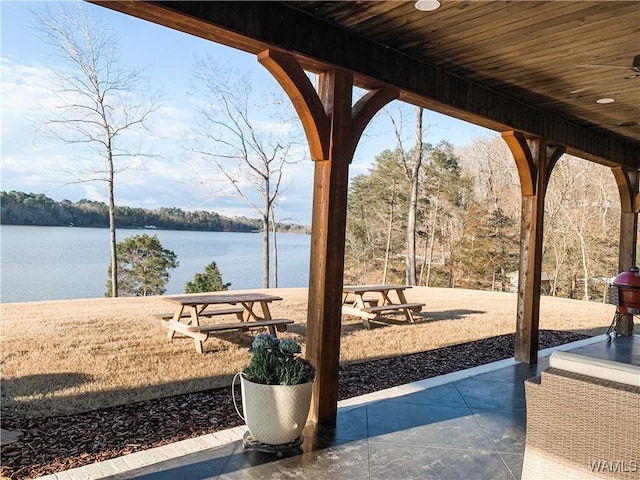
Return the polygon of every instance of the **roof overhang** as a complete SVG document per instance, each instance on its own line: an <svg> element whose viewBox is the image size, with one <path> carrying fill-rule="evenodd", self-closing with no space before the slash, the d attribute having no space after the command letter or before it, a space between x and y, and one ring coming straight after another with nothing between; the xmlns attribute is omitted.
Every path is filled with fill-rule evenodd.
<svg viewBox="0 0 640 480"><path fill-rule="evenodd" d="M457 53L462 60L466 50L476 45L472 37L447 46L451 49L444 57L445 49L435 47L422 56L415 48L416 39L426 31L409 27L420 22L413 17L410 23L398 24L401 12L412 15L413 2L289 2L117 1L91 0L96 4L254 54L267 49L280 49L293 54L305 69L319 73L335 67L353 71L355 85L369 90L390 85L400 90L402 100L497 131L518 130L528 136L546 138L549 143L566 146L568 153L610 166L620 165L635 169L640 168L640 77L624 79L622 100L616 105L604 105L632 118L626 125L612 125L595 106L581 110L575 102L552 101L524 82L520 85L506 76L484 74L469 61L463 67L451 60ZM554 19L555 9L574 7L576 16L587 15L577 4L591 4L590 12L596 15L598 6L607 10L606 18L618 18L621 33L629 42L628 49L640 52L640 9L637 2L522 2L454 1L458 6L441 13L442 35L452 28L452 16L461 13L460 7L487 10L480 23L486 31L498 30L505 18L504 9L508 6L524 13L535 4L546 4L547 8L537 20L541 25ZM562 81L568 82L566 72L569 67L551 57L554 46L542 46L534 52L537 57L548 55L547 88L550 92ZM340 8L369 10L368 22L378 21L377 28L365 28L359 23L340 18ZM499 59L506 66L528 53L515 51ZM500 36L485 35L487 42L494 41L496 51L504 52L506 43L500 43ZM619 42L611 46L597 45L600 50L619 51ZM573 32L564 42L581 42ZM568 91L579 90L577 84L561 86ZM395 29L390 37L383 23ZM386 31L389 40L382 43ZM582 18L582 22L589 22L590 18Z"/></svg>

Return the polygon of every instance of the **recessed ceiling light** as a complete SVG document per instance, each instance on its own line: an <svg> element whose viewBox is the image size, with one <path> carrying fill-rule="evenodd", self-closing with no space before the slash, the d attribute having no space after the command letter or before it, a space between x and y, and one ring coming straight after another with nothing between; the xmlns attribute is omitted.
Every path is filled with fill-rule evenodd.
<svg viewBox="0 0 640 480"><path fill-rule="evenodd" d="M417 10L424 11L432 11L438 9L440 6L440 1L438 0L417 0L415 3L415 7Z"/></svg>
<svg viewBox="0 0 640 480"><path fill-rule="evenodd" d="M607 104L612 103L616 100L615 99L608 97L604 97L606 98L601 98L596 100L596 103L601 104Z"/></svg>

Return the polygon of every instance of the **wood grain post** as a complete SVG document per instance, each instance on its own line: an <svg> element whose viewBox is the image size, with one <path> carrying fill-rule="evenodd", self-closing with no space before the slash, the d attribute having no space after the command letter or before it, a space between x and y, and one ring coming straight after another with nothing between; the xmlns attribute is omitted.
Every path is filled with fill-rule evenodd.
<svg viewBox="0 0 640 480"><path fill-rule="evenodd" d="M258 55L259 62L271 72L291 99L303 125L314 164L312 225L308 303L306 357L315 367L316 371L310 416L310 420L323 424L335 424L337 412L342 299L349 165L362 132L378 110L399 94L390 88L369 91L352 108L353 74L345 70L335 69L320 73L318 93L294 57L286 53L274 50L265 50Z"/></svg>
<svg viewBox="0 0 640 480"><path fill-rule="evenodd" d="M521 227L517 316L515 343L515 360L531 364L537 362L542 261L542 248L544 224L544 207L545 195L552 169L565 150L564 146L548 146L546 140L538 138L528 139L520 132L508 131L501 134L509 147L516 163L520 179L522 199L521 218Z"/></svg>
<svg viewBox="0 0 640 480"><path fill-rule="evenodd" d="M317 423L334 423L336 418L338 394L338 370L340 351L341 309L344 263L346 216L348 181L348 169L351 158L347 156L351 125L352 76L348 72L335 70L320 75L320 97L326 110L331 113L331 140L328 161L315 161L308 305L306 356L316 367L316 377L310 418Z"/></svg>
<svg viewBox="0 0 640 480"><path fill-rule="evenodd" d="M618 272L622 272L627 270L632 266L636 265L637 238L639 201L639 175L637 170L633 170L626 167L613 167L612 171L617 183L620 196L621 210L619 244ZM632 335L634 326L633 315L621 315L618 321L615 334L628 336Z"/></svg>

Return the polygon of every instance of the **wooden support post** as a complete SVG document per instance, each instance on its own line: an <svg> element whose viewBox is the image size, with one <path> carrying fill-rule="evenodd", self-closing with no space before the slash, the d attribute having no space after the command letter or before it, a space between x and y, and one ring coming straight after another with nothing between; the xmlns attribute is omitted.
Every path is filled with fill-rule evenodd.
<svg viewBox="0 0 640 480"><path fill-rule="evenodd" d="M289 96L302 122L309 145L312 158L315 162L307 326L306 357L317 368L310 415L312 421L323 424L334 424L336 420L338 393L338 372L340 352L341 314L349 165L362 132L378 110L398 95L393 89L382 89L368 92L352 108L353 76L349 71L334 69L320 74L319 89L317 93L297 61L291 55L269 49L258 55L259 62L269 70Z"/></svg>
<svg viewBox="0 0 640 480"><path fill-rule="evenodd" d="M622 272L627 270L632 266L636 265L636 259L638 220L638 211L640 208L639 180L640 180L638 171L623 167L615 167L611 169L616 180L620 196L621 210L619 244L618 272ZM617 324L616 330L616 334L628 336L632 335L634 326L633 319L633 315L622 315Z"/></svg>
<svg viewBox="0 0 640 480"><path fill-rule="evenodd" d="M347 197L348 183L348 168L351 158L346 157L350 129L352 86L352 75L341 70L321 74L320 95L326 110L331 112L331 143L328 161L315 162L309 287L306 356L316 367L316 376L311 412L312 420L321 423L334 423L336 418L338 393L338 375L341 323L341 302L343 278Z"/></svg>
<svg viewBox="0 0 640 480"><path fill-rule="evenodd" d="M537 363L541 275L542 269L542 247L544 223L544 200L551 172L556 162L565 151L565 147L555 146L548 146L546 140L537 138L528 140L521 132L510 131L501 133L514 157L520 178L522 198L520 251L517 318L515 345L515 359L527 363Z"/></svg>
<svg viewBox="0 0 640 480"><path fill-rule="evenodd" d="M639 187L640 175L637 170L633 170L623 167L613 167L612 172L617 182L620 198L621 208L621 212L619 244L619 253L618 272L627 271L630 267L636 265L636 246L637 236L639 201Z"/></svg>

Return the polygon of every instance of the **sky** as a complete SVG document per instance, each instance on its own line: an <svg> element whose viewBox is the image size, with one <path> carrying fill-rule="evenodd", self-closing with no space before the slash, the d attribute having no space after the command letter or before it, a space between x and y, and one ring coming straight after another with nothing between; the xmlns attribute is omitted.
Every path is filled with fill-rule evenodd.
<svg viewBox="0 0 640 480"><path fill-rule="evenodd" d="M135 159L133 167L117 176L115 190L116 204L142 208L176 207L187 211L200 210L215 211L222 215L257 218L258 214L245 200L230 191L220 172L211 163L195 159L184 141L193 132L195 113L199 105L193 96L195 58L210 54L219 63L250 76L257 91L280 89L277 83L252 55L92 4L81 3L96 25L110 28L117 33L120 64L126 67L145 68L151 91L163 90L163 105L153 118L154 137L143 138L155 156ZM63 170L72 170L81 164L85 152L75 145L68 145L36 133L40 124L55 103L50 86L53 72L61 68L61 61L42 40L35 26L34 12L41 12L47 3L54 8L55 2L11 1L0 0L0 109L0 190L44 194L57 201L86 199L107 202L106 185L102 182L71 182ZM298 162L287 167L276 215L277 220L306 225L311 223L313 164L304 143L296 152ZM431 145L446 140L459 147L470 145L474 139L496 135L492 131L427 110L423 122L430 126L423 139ZM388 118L379 114L365 131L350 167L350 176L366 173L376 156L384 150L395 148L396 141ZM273 128L275 122L258 118L262 129ZM407 128L407 149L412 145L412 119ZM390 112L397 112L397 106L391 105Z"/></svg>

